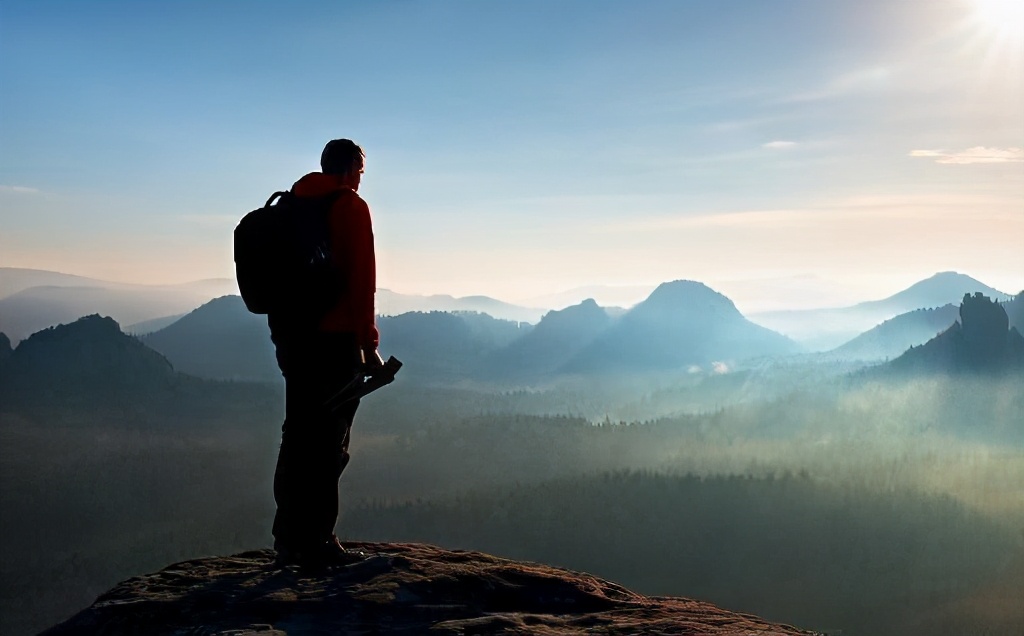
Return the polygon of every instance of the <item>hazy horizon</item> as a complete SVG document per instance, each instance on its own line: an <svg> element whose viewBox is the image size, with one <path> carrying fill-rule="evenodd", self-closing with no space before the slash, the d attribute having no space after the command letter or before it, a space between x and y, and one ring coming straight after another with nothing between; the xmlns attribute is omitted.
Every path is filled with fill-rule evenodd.
<svg viewBox="0 0 1024 636"><path fill-rule="evenodd" d="M231 232L239 217L316 166L326 139L352 137L368 150L362 191L374 214L380 287L410 294L486 295L515 303L587 285L649 287L675 279L699 280L729 296L744 310L840 306L890 295L939 271L960 271L1012 295L1024 287L1024 21L1019 4L997 0L940 0L930 3L710 2L457 4L305 4L299 9L257 1L242 16L223 3L174 5L17 0L3 3L0 54L0 148L0 265L51 270L115 281L163 284L232 276Z"/></svg>
<svg viewBox="0 0 1024 636"><path fill-rule="evenodd" d="M856 296L828 290L828 282L812 276L783 279L752 279L744 281L723 281L719 286L698 280L731 299L742 313L751 314L851 307L859 303L881 300L902 291L921 280L913 280L902 287L873 296ZM514 305L549 310L559 310L591 298L604 307L629 308L644 300L658 285L672 281L666 280L650 285L611 285L591 284L523 298L507 298L485 293L459 295L442 291L423 293L378 287L378 291L383 290L410 296L450 296L456 299L483 296ZM224 285L232 287L227 293L238 294L237 285L232 277L213 278L154 283L126 280L113 280L93 277L71 272L28 268L13 268L55 273L81 277L100 282L126 286L165 287L212 286L219 289L211 298L223 292ZM801 290L806 291L816 287L818 294L794 303L794 296L785 291ZM1012 292L981 279L980 282L1013 297L1024 288ZM962 274L978 280L967 272L934 272L929 278L944 273Z"/></svg>

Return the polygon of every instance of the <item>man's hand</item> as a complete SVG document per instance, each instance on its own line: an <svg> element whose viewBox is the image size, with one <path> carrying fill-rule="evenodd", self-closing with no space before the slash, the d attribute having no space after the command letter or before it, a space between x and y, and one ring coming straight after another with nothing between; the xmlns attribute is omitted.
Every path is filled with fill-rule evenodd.
<svg viewBox="0 0 1024 636"><path fill-rule="evenodd" d="M384 362L379 353L376 349L370 350L363 349L363 356L364 372L371 375L380 370L384 366Z"/></svg>
<svg viewBox="0 0 1024 636"><path fill-rule="evenodd" d="M369 365L365 364L363 374L358 375L344 388L327 399L324 403L324 407L333 412L351 400L358 399L394 381L396 375L403 365L399 360L391 356L387 362L381 363L381 359L375 350L369 356L365 350L361 352L366 359L375 358L377 366L372 370L368 369Z"/></svg>

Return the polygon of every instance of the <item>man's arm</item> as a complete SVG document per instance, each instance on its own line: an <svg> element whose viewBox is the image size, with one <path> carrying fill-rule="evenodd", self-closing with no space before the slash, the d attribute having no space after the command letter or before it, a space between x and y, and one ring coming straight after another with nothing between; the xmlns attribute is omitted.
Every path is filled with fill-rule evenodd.
<svg viewBox="0 0 1024 636"><path fill-rule="evenodd" d="M374 240L370 211L366 203L356 195L348 212L348 227L344 237L337 237L347 244L347 248L342 251L348 258L344 271L348 272L347 296L353 324L360 347L368 351L375 351L379 344L379 334L375 324L374 298L376 287L376 270Z"/></svg>

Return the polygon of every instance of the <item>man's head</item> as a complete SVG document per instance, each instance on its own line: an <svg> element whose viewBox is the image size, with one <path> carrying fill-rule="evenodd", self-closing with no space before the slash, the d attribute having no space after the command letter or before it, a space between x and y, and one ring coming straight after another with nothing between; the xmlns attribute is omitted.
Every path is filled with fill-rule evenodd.
<svg viewBox="0 0 1024 636"><path fill-rule="evenodd" d="M323 173L335 176L354 190L358 189L363 168L365 154L360 146L348 139L335 139L327 143L321 155L321 168Z"/></svg>

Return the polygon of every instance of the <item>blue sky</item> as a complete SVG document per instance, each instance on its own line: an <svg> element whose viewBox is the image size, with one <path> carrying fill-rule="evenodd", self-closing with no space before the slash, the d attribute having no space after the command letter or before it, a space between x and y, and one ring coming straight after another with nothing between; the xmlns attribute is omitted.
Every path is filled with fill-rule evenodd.
<svg viewBox="0 0 1024 636"><path fill-rule="evenodd" d="M368 150L362 191L374 212L381 286L405 293L487 294L516 302L581 285L650 285L677 278L700 279L733 298L742 309L837 304L887 295L937 271L959 270L1013 294L1024 286L1024 15L993 0L869 1L513 2L66 2L5 0L0 6L0 266L34 267L129 282L175 282L232 275L231 230L241 215L316 166L326 139L352 137Z"/></svg>

